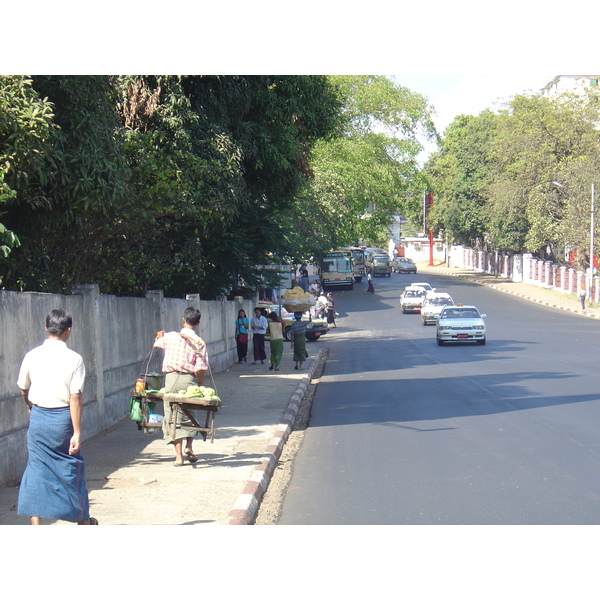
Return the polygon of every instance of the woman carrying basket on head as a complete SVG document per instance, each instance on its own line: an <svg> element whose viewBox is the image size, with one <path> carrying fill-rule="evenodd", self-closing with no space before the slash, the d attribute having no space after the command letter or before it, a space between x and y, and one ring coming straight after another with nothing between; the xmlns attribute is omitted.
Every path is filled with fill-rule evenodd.
<svg viewBox="0 0 600 600"><path fill-rule="evenodd" d="M291 327L290 333L290 337L293 349L293 359L296 363L294 368L297 370L302 370L302 365L308 356L306 349L306 325L302 320L302 313L295 311L294 316L295 320Z"/></svg>

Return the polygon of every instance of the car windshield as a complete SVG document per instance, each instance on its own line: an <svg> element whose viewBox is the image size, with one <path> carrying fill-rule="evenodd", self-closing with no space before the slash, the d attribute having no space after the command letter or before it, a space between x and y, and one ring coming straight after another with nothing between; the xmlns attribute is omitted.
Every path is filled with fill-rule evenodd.
<svg viewBox="0 0 600 600"><path fill-rule="evenodd" d="M452 304L452 303L451 299L447 298L431 298L427 300L427 304L429 305L438 306L442 306Z"/></svg>
<svg viewBox="0 0 600 600"><path fill-rule="evenodd" d="M425 295L425 292L422 290L408 290L404 293L406 297L421 297Z"/></svg>
<svg viewBox="0 0 600 600"><path fill-rule="evenodd" d="M448 309L443 311L442 315L444 319L448 318L465 319L476 319L480 318L479 312L475 309Z"/></svg>

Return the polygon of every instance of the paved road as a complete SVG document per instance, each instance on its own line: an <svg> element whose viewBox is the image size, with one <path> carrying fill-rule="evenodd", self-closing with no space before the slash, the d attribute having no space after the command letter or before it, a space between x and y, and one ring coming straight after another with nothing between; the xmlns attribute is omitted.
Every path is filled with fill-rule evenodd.
<svg viewBox="0 0 600 600"><path fill-rule="evenodd" d="M596 524L600 522L600 394L596 361L600 348L600 322L537 304L454 277L430 274L416 277L401 275L375 279L376 295L364 293L361 284L352 292L336 293L341 328L328 341L330 355L313 404L311 424L294 464L294 474L284 504L280 524ZM426 280L442 291L449 291L457 302L473 303L487 314L488 342L486 346L436 346L434 326L423 327L419 315L402 315L397 305L401 286L411 280Z"/></svg>

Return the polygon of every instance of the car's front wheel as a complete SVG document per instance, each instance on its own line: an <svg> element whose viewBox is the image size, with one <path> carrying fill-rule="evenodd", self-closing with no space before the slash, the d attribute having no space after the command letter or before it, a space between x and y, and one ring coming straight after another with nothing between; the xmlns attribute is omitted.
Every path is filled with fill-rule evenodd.
<svg viewBox="0 0 600 600"><path fill-rule="evenodd" d="M444 345L444 341L442 340L441 340L438 336L437 341L438 346L442 346Z"/></svg>
<svg viewBox="0 0 600 600"><path fill-rule="evenodd" d="M478 339L477 342L479 345L485 345L486 343L486 338L481 338L483 339Z"/></svg>

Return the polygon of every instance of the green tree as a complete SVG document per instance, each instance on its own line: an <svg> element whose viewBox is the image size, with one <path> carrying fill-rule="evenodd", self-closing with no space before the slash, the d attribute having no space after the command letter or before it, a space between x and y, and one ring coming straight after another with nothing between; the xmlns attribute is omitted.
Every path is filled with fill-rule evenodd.
<svg viewBox="0 0 600 600"><path fill-rule="evenodd" d="M5 285L12 288L48 291L68 291L73 283L94 281L88 275L97 271L94 267L98 250L94 241L96 232L108 217L110 209L123 197L126 169L121 159L120 146L115 137L116 117L113 89L108 77L98 76L38 76L26 79L32 103L38 108L35 114L40 134L30 137L30 153L19 147L16 152L15 168L8 171L7 180L16 193L15 200L7 206L5 223L18 237L22 245L11 257L6 269Z"/></svg>
<svg viewBox="0 0 600 600"><path fill-rule="evenodd" d="M0 219L4 219L16 204L26 205L32 208L38 207L45 202L39 197L37 182L44 180L43 162L45 153L49 150L49 140L52 130L52 105L45 99L41 99L33 89L31 78L20 76L0 76ZM16 234L0 222L0 263L3 273L11 266L7 259L10 251L20 245L19 239ZM0 284L4 280L0 274Z"/></svg>
<svg viewBox="0 0 600 600"><path fill-rule="evenodd" d="M494 154L497 167L497 181L490 197L490 204L498 214L514 214L513 210L516 206L524 218L522 244L526 249L544 256L549 247L553 256L561 257L566 246L579 249L578 255L582 258L586 235L569 220L577 215L581 216L581 194L568 194L552 182L559 181L572 190L579 189L584 181L586 186L594 170L598 168L598 131L595 125L599 122L598 103L593 97L566 95L553 98L535 95L516 97L510 102L499 121L498 133L494 145ZM504 187L512 191L508 196L496 192Z"/></svg>
<svg viewBox="0 0 600 600"><path fill-rule="evenodd" d="M134 280L143 289L159 286L172 296L200 290L204 298L229 291L234 281L241 279L252 286L262 276L256 266L268 262L271 255L288 255L291 251L287 234L288 214L311 174L307 167L308 153L313 142L333 129L340 108L325 77L200 77L140 77L119 78L121 99L119 106L125 128L125 149L132 172L132 193L129 203L137 208L141 216L136 225L121 217L116 226L120 233L120 242L112 243L104 260L113 265L116 256L123 257L128 270L110 271L111 285L128 294Z"/></svg>
<svg viewBox="0 0 600 600"><path fill-rule="evenodd" d="M443 229L448 240L454 243L476 246L481 246L486 238L487 229L486 206L488 186L491 180L491 166L490 145L495 135L496 117L491 111L484 111L479 116L461 115L457 116L444 133L439 153L434 154L425 167L431 179L436 198L432 218L435 229Z"/></svg>
<svg viewBox="0 0 600 600"><path fill-rule="evenodd" d="M431 117L432 109L423 97L382 76L333 76L329 79L339 91L343 107L342 112L344 119L338 136L320 141L314 147L311 166L316 176L310 191L311 198L321 206L315 215L329 215L324 219L330 240L321 239L322 249L364 240L368 243L383 243L393 215L399 211L411 215L420 211L423 188L423 178L416 159L422 148L419 137L422 133L434 139L437 135Z"/></svg>

